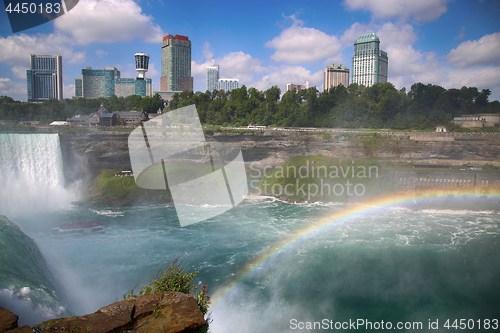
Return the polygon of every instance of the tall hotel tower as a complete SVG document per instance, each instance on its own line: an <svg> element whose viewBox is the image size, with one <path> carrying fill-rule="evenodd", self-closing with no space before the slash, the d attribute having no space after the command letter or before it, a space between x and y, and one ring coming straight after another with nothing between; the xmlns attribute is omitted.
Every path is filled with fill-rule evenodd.
<svg viewBox="0 0 500 333"><path fill-rule="evenodd" d="M51 98L61 100L63 99L62 67L62 58L59 54L54 57L47 55L40 55L30 54L30 69L27 70L27 96L28 102L42 102Z"/></svg>
<svg viewBox="0 0 500 333"><path fill-rule="evenodd" d="M161 67L160 90L165 92L180 91L193 91L193 77L191 77L191 43L188 37L179 35L173 36L169 34L163 38L161 57Z"/></svg>
<svg viewBox="0 0 500 333"><path fill-rule="evenodd" d="M361 84L368 87L378 83L383 83L387 82L388 70L388 57L386 52L382 51L379 47L380 41L374 32L369 34L361 34L356 40L354 44L354 55L352 59L352 83Z"/></svg>
<svg viewBox="0 0 500 333"><path fill-rule="evenodd" d="M207 66L207 81L206 88L207 86L207 91L212 92L215 90L219 90L219 83L218 85L219 79L219 65L215 65L211 66Z"/></svg>
<svg viewBox="0 0 500 333"><path fill-rule="evenodd" d="M349 85L349 69L342 65L338 65L332 64L326 67L324 73L324 90L329 91L331 87L335 87L341 84L347 88Z"/></svg>

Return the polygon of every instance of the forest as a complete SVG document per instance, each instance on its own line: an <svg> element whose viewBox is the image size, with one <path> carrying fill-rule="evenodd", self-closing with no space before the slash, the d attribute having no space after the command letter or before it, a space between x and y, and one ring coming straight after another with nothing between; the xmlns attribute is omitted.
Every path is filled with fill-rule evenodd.
<svg viewBox="0 0 500 333"><path fill-rule="evenodd" d="M109 112L118 111L146 110L148 113L156 112L164 107L163 101L159 95L142 97L135 95L131 95L125 98L113 95L109 98L86 99L82 98L74 99L65 99L61 101L54 99L49 100L42 103L31 103L15 101L11 97L5 96L0 96L0 120L31 121L39 121L43 124L48 124L55 120L66 120L76 114L86 115L90 114L98 110L102 103Z"/></svg>
<svg viewBox="0 0 500 333"><path fill-rule="evenodd" d="M438 85L415 83L407 93L404 88L398 91L392 83L380 83L367 87L353 83L347 87L339 85L321 93L314 87L304 90L284 92L280 100L281 92L276 85L263 92L253 88L248 89L244 86L227 93L223 91L205 92L183 92L174 96L168 107L169 110L195 103L201 122L205 124L225 126L247 126L250 122L259 125L289 127L377 128L406 129L434 129L438 125L448 125L452 130L456 127L449 122L455 117L466 114L489 113L500 113L500 102L488 100L492 92L488 89L479 90L474 87L463 87L459 89L445 89Z"/></svg>
<svg viewBox="0 0 500 333"><path fill-rule="evenodd" d="M316 87L297 91L288 91L283 94L279 88L275 86L263 91L243 86L230 92L221 91L205 92L184 92L174 95L165 112L195 103L202 124L220 126L246 126L251 123L258 125L288 127L367 128L414 129L419 130L434 129L438 125L447 125L451 131L459 128L451 123L454 117L467 114L490 113L500 113L500 101L489 101L490 89L479 90L474 87L463 87L459 89L446 89L438 85L415 83L407 93L405 88L398 90L390 83L380 83L367 87L353 83L347 88L341 85L320 93ZM97 110L102 103L108 111L146 110L153 113L164 106L159 94L152 97L129 96L125 98L113 96L109 98L51 100L38 104L18 102L9 97L0 96L0 119L21 121L26 120L37 120L43 123L48 123L54 120L64 120L76 114L89 114Z"/></svg>

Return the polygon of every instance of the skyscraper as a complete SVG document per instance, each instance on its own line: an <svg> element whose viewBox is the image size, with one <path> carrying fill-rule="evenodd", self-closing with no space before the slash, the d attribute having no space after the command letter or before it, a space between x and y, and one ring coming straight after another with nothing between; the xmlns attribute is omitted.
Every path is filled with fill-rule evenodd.
<svg viewBox="0 0 500 333"><path fill-rule="evenodd" d="M382 51L379 47L380 41L374 32L369 34L361 34L356 40L354 44L354 55L352 59L352 83L356 83L368 86L378 83L383 83L387 82L388 70L388 57L386 52Z"/></svg>
<svg viewBox="0 0 500 333"><path fill-rule="evenodd" d="M332 87L335 87L341 84L347 88L349 85L349 69L342 65L338 65L332 64L326 67L324 73L324 90L327 91Z"/></svg>
<svg viewBox="0 0 500 333"><path fill-rule="evenodd" d="M215 90L219 90L218 86L219 74L219 65L215 65L207 67L207 81L206 86L207 91L212 92Z"/></svg>
<svg viewBox="0 0 500 333"><path fill-rule="evenodd" d="M51 98L62 100L63 96L62 69L62 58L59 54L54 57L47 55L40 55L30 54L30 69L27 70L27 95L28 102L42 102Z"/></svg>
<svg viewBox="0 0 500 333"><path fill-rule="evenodd" d="M178 91L193 91L193 77L191 77L191 43L188 37L186 36L177 35L173 36L169 34L163 38L161 57L161 67L160 90L165 92Z"/></svg>

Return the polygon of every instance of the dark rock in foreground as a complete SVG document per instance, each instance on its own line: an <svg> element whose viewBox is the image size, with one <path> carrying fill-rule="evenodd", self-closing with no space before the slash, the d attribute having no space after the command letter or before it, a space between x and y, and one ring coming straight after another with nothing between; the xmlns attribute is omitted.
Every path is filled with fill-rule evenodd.
<svg viewBox="0 0 500 333"><path fill-rule="evenodd" d="M8 310L4 309L5 308L0 308L0 332L4 332L18 327L18 316Z"/></svg>
<svg viewBox="0 0 500 333"><path fill-rule="evenodd" d="M86 333L129 332L139 333L146 332L157 332L174 333L195 330L207 324L194 297L182 293L169 291L161 294L152 294L145 296L140 296L113 303L100 309L92 314L49 320L35 326L33 331L40 332L75 333L79 332ZM33 332L28 326L16 329L18 316L7 310L0 308L0 332Z"/></svg>

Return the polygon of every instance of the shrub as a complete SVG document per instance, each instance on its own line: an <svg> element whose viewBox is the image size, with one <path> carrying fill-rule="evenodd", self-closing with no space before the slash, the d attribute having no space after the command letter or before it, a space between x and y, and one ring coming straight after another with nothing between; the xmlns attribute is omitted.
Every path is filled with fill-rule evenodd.
<svg viewBox="0 0 500 333"><path fill-rule="evenodd" d="M195 276L200 272L196 271L188 274L182 266L177 257L172 263L167 265L164 271L159 270L156 274L151 283L141 288L138 295L148 295L151 293L160 293L168 291L180 292L186 294L193 295L197 301L201 312L205 315L207 314L210 303L210 296L207 295L208 291L207 286L201 285L199 292L196 284ZM133 290L138 286L136 285L122 297L126 299L133 297Z"/></svg>

